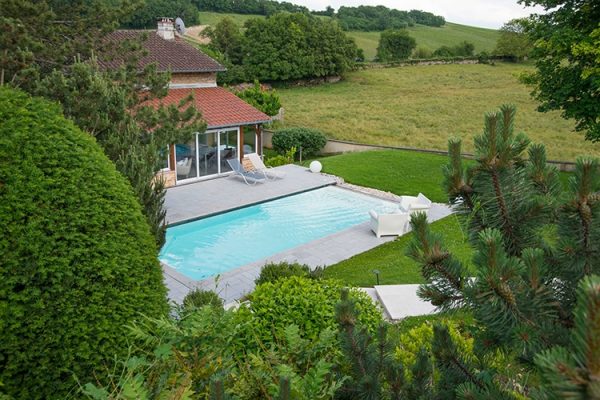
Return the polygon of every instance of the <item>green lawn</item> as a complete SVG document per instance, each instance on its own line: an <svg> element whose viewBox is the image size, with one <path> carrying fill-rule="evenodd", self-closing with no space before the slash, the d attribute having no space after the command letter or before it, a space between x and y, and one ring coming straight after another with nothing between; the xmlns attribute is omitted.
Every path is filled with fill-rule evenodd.
<svg viewBox="0 0 600 400"><path fill-rule="evenodd" d="M375 188L401 195L410 195L415 196L420 192L424 194L434 202L446 202L447 198L442 187L442 168L449 161L447 156L406 151L386 150L356 153L349 153L320 159L324 172L343 177L347 182L358 185Z"/></svg>
<svg viewBox="0 0 600 400"><path fill-rule="evenodd" d="M408 245L413 238L413 234L407 234L394 241L382 245L334 265L328 267L323 271L326 277L338 279L349 285L364 287L369 287L376 284L375 270L379 271L380 284L415 284L424 282L418 265L405 254ZM459 224L456 216L451 216L431 224L433 231L442 235L445 245L456 257L464 262L468 263L471 257L471 249L466 242L466 238Z"/></svg>
<svg viewBox="0 0 600 400"><path fill-rule="evenodd" d="M511 103L517 106L516 130L523 131L534 141L545 143L550 159L574 160L578 156L584 154L600 156L600 143L584 142L582 135L574 133L574 124L562 118L558 112L540 113L536 111L537 104L530 96L530 89L518 82L518 75L532 70L532 66L500 63L495 66L483 65L446 65L416 66L365 70L349 73L344 81L333 84L325 84L313 87L296 87L278 90L285 110L285 124L289 126L303 126L321 129L328 137L364 143L446 150L449 137L456 136L463 138L465 151L473 151L473 137L482 131L484 114L505 103Z"/></svg>
<svg viewBox="0 0 600 400"><path fill-rule="evenodd" d="M420 191L437 203L448 201L441 187L442 177L441 167L447 163L447 157L437 155L395 150L382 150L357 153L349 153L320 159L324 172L343 177L347 182L391 192L400 195L417 195ZM423 283L417 264L405 255L407 245L412 239L412 234L407 234L390 243L385 244L329 267L325 271L326 276L340 279L346 283L357 286L371 286L375 284L374 269L380 270L380 284ZM460 260L469 261L471 252L461 228L455 215L433 223L432 228L441 234L449 248Z"/></svg>
<svg viewBox="0 0 600 400"><path fill-rule="evenodd" d="M491 52L495 48L497 39L499 34L497 30L469 26L450 23L446 23L446 25L440 28L418 25L408 28L411 36L415 38L418 47L423 47L434 50L444 45L451 46L455 45L463 41L467 41L474 44L476 53L483 51ZM373 60L376 54L376 50L379 42L380 32L367 32L353 31L347 33L354 38L359 48L363 49L365 56L367 60Z"/></svg>

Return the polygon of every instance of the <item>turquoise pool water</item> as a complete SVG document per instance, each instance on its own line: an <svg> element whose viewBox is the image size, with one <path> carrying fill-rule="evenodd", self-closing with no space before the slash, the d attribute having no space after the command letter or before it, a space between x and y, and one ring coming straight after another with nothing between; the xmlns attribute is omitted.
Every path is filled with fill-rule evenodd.
<svg viewBox="0 0 600 400"><path fill-rule="evenodd" d="M368 210L374 209L381 213L398 208L396 204L344 189L329 186L319 189L271 201L168 228L166 236L166 242L160 255L160 260L188 277L198 280L216 275L346 229L369 220Z"/></svg>

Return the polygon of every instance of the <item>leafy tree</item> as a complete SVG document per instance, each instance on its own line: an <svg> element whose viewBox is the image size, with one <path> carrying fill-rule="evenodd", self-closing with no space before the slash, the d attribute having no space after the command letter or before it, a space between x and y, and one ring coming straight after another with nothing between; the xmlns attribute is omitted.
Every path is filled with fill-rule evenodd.
<svg viewBox="0 0 600 400"><path fill-rule="evenodd" d="M0 332L0 379L2 390L18 399L64 399L75 384L74 376L86 382L116 357L126 356L129 345L124 327L144 314L159 317L167 313L166 292L154 242L137 202L126 179L119 174L93 138L64 118L58 105L12 89L0 88L0 179L0 261Z"/></svg>
<svg viewBox="0 0 600 400"><path fill-rule="evenodd" d="M407 30L401 29L403 30L387 30L381 33L379 43L377 50L377 58L381 61L396 61L409 58L416 46L416 40L410 36Z"/></svg>
<svg viewBox="0 0 600 400"><path fill-rule="evenodd" d="M463 167L460 151L460 141L451 140L449 144L450 161L444 172L446 190L469 232L470 242L478 249L473 259L473 270L469 269L447 251L439 236L430 231L424 214L413 217L411 223L416 237L409 250L410 256L420 263L427 283L419 288L419 295L444 310L466 308L473 313L481 329L476 338L480 362L474 362L455 352L451 338L440 329L433 353L437 361L446 360L440 373L448 383L437 388L441 395L451 399L455 395L467 398L512 398L513 389L505 384L518 378L501 375L490 363L490 356L498 351L508 354L526 368L531 368L541 353L566 344L568 334L580 314L574 311L577 287L582 279L600 272L600 198L600 169L596 160L579 159L568 189L562 194L556 169L547 165L544 147L540 145L529 146L529 141L522 133L516 134L514 128L515 108L504 105L499 112L487 114L484 133L475 138L476 166ZM586 323L594 324L598 303L592 303L596 310L585 314ZM557 353L548 353L546 366L557 361ZM593 345L595 339L588 335L588 345ZM436 347L442 352L436 355Z"/></svg>
<svg viewBox="0 0 600 400"><path fill-rule="evenodd" d="M308 8L285 1L267 0L246 0L242 1L236 0L193 0L200 11L212 11L224 13L254 14L261 15L271 15L278 12L301 13L309 14Z"/></svg>
<svg viewBox="0 0 600 400"><path fill-rule="evenodd" d="M179 17L183 19L187 25L195 25L199 23L198 10L191 0L145 0L143 6L139 7L123 24L127 27L139 29L142 28L156 28L156 20L160 17L167 17L174 18Z"/></svg>
<svg viewBox="0 0 600 400"><path fill-rule="evenodd" d="M438 57L450 58L451 57L472 57L474 54L474 46L471 42L464 41L452 47L444 45L437 49L433 52L433 56Z"/></svg>
<svg viewBox="0 0 600 400"><path fill-rule="evenodd" d="M243 42L244 38L240 30L240 27L230 17L225 17L218 22L214 27L208 27L202 32L202 36L210 38L211 47L220 52L225 58L229 62L233 64L241 64L243 57Z"/></svg>
<svg viewBox="0 0 600 400"><path fill-rule="evenodd" d="M544 112L551 110L561 110L563 117L575 120L577 131L585 132L585 139L592 141L600 141L600 102L597 97L600 90L600 39L600 28L598 24L600 17L600 3L596 1L578 0L557 1L553 0L521 0L522 5L539 5L545 8L546 13L530 17L527 33L535 45L531 57L535 59L536 71L524 77L524 82L533 86L532 96L541 103L537 110Z"/></svg>
<svg viewBox="0 0 600 400"><path fill-rule="evenodd" d="M294 14L280 13L265 19L252 19L246 22L243 65L247 78L263 81L280 81L336 75L341 75L353 68L358 52L355 42L350 38L333 22L302 14Z"/></svg>
<svg viewBox="0 0 600 400"><path fill-rule="evenodd" d="M521 61L528 57L533 47L533 44L525 31L525 27L526 21L518 19L513 19L502 26L494 53L499 55L512 57L516 61Z"/></svg>
<svg viewBox="0 0 600 400"><path fill-rule="evenodd" d="M344 30L378 31L402 29L415 24L415 23L432 26L441 26L445 24L444 18L431 13L417 10L411 10L410 12L393 9L388 8L384 6L361 6L355 7L350 7L344 6L340 7L336 15L336 18Z"/></svg>
<svg viewBox="0 0 600 400"><path fill-rule="evenodd" d="M278 114L281 107L280 99L277 93L273 90L269 91L263 89L258 81L255 81L253 86L244 90L237 92L236 95L247 102L268 115L273 116Z"/></svg>

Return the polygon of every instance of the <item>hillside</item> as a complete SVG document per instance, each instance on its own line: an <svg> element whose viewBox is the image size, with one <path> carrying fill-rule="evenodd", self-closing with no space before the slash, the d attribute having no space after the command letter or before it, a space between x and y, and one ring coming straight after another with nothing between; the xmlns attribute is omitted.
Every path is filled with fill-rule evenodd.
<svg viewBox="0 0 600 400"><path fill-rule="evenodd" d="M574 123L561 118L560 112L540 113L536 111L537 103L529 95L530 89L518 81L518 75L533 68L523 65L499 63L495 66L483 65L445 65L419 66L363 70L350 73L343 82L312 87L282 89L278 90L285 110L285 122L287 126L303 126L322 129L328 137L365 143L446 150L448 138L455 136L464 138L466 151L473 151L473 135L482 131L484 113L497 109L503 102L517 105L516 129L524 131L534 142L543 142L547 147L550 158L574 161L577 155L587 154L600 156L600 143L584 142L582 135L574 133Z"/></svg>
<svg viewBox="0 0 600 400"><path fill-rule="evenodd" d="M469 41L475 45L475 52L486 51L492 51L495 46L498 35L498 31L490 29L474 27L451 23L446 23L445 26L438 28L420 25L414 27L408 28L411 34L417 41L417 45L425 47L434 50L443 45L447 45L451 46L463 41ZM375 56L378 44L380 32L368 32L354 31L347 34L354 38L358 46L363 49L367 60L372 60ZM261 15L247 15L226 13L206 12L200 12L199 15L201 25L213 25L226 16L232 18L235 22L241 26L250 18L266 18ZM322 16L318 18L330 18Z"/></svg>
<svg viewBox="0 0 600 400"><path fill-rule="evenodd" d="M433 51L439 47L445 45L451 46L466 40L474 44L476 53L483 51L491 52L494 48L499 34L497 30L487 29L451 23L446 23L445 26L438 28L419 25L408 28L410 34L416 39L418 47L426 47ZM363 49L367 60L371 60L375 57L379 39L380 32L364 32L355 31L347 33L355 39L358 46Z"/></svg>

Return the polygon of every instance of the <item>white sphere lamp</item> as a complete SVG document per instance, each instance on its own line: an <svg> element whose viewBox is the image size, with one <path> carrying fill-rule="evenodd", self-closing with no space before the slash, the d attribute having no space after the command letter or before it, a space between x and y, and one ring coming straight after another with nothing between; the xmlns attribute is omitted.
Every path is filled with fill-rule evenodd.
<svg viewBox="0 0 600 400"><path fill-rule="evenodd" d="M318 161L312 161L309 166L310 171L313 173L319 173L322 169L322 164Z"/></svg>

